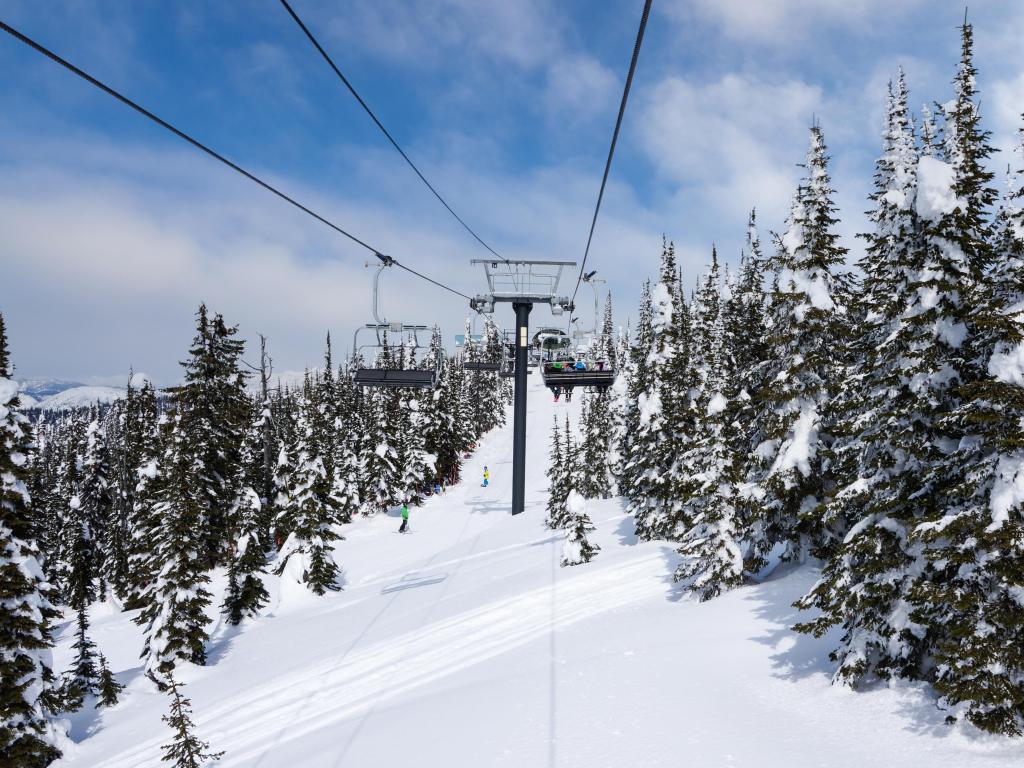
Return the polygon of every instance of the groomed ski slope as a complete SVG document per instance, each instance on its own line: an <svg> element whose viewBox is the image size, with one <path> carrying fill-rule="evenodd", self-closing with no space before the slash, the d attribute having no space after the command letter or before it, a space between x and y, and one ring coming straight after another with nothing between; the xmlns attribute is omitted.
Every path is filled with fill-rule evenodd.
<svg viewBox="0 0 1024 768"><path fill-rule="evenodd" d="M381 516L347 525L336 555L346 574L345 591L317 599L295 584L268 577L272 600L260 618L233 629L218 624L211 643L209 667L181 667L200 737L226 753L219 766L255 768L482 768L486 766L587 768L652 766L794 768L897 766L901 768L997 768L1024 765L1024 743L983 736L961 725L950 728L922 687L904 684L859 694L830 684L827 655L835 640L800 637L788 629L797 617L790 605L816 578L810 567L785 573L703 604L679 597L670 580L676 557L669 544L637 543L619 500L590 503L600 555L588 565L559 569L561 537L543 528L548 441L553 415L575 414L579 402L554 404L536 375L531 377L526 513L511 518L511 424L487 437L466 468L463 484L411 511L412 535L397 535L398 518ZM106 605L94 608L92 636L127 689L119 705L96 715L90 706L74 717L72 735L78 743L58 765L72 767L157 768L170 731L160 719L168 702L140 672L141 631L123 614ZM70 665L73 625L65 624L54 659L59 670ZM491 488L478 487L484 464L491 468Z"/></svg>

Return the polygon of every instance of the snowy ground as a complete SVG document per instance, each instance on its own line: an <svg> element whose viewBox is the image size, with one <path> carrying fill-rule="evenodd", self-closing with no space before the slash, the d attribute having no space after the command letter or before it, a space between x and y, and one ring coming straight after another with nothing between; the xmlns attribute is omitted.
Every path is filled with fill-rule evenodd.
<svg viewBox="0 0 1024 768"><path fill-rule="evenodd" d="M790 605L816 578L811 569L793 571L702 604L678 596L671 583L675 554L667 544L638 543L618 500L590 504L600 555L588 565L558 568L561 540L543 527L546 454L553 414L579 405L553 404L535 374L531 382L526 513L511 518L511 425L488 437L466 468L466 482L411 513L412 535L397 536L398 518L381 516L347 525L337 553L348 580L343 593L315 599L298 586L267 578L273 599L262 617L237 629L217 627L210 650L210 667L181 669L201 737L225 753L223 768L532 767L810 767L991 768L1024 765L1024 743L983 736L965 726L948 727L924 688L904 684L861 694L830 685L827 655L833 639L814 640L789 631L796 615ZM160 767L159 745L167 741L166 700L139 672L140 630L123 614L102 606L93 611L93 637L127 687L122 703L109 711L79 713L73 722L74 748L59 766ZM69 666L72 626L67 625L54 657L59 670ZM491 469L491 488L477 486L484 463Z"/></svg>

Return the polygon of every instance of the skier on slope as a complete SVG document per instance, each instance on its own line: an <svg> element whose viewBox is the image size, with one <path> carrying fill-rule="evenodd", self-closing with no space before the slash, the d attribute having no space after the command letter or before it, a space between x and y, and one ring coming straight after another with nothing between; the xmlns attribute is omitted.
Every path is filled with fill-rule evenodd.
<svg viewBox="0 0 1024 768"><path fill-rule="evenodd" d="M483 471L483 480L482 487L488 487L490 474L488 469L485 464Z"/></svg>
<svg viewBox="0 0 1024 768"><path fill-rule="evenodd" d="M401 533L405 533L407 531L409 516L409 510L408 503L407 501L402 504L401 512L402 522L398 532Z"/></svg>

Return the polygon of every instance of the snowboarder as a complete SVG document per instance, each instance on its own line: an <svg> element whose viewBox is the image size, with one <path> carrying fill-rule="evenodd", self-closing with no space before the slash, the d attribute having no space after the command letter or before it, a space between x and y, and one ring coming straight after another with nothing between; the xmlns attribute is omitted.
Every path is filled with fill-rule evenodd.
<svg viewBox="0 0 1024 768"><path fill-rule="evenodd" d="M483 480L482 487L488 487L490 474L488 469L485 464L483 471Z"/></svg>
<svg viewBox="0 0 1024 768"><path fill-rule="evenodd" d="M407 531L409 516L409 511L408 502L404 502L402 506L401 512L402 522L398 532L400 533L404 533Z"/></svg>
<svg viewBox="0 0 1024 768"><path fill-rule="evenodd" d="M554 396L554 402L558 402L561 395L562 390L560 386L556 386L551 388Z"/></svg>

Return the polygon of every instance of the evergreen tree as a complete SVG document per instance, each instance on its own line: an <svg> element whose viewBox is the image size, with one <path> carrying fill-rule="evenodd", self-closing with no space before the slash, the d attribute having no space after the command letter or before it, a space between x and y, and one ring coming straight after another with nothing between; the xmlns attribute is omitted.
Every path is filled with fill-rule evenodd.
<svg viewBox="0 0 1024 768"><path fill-rule="evenodd" d="M201 532L207 565L222 563L229 541L229 523L227 516L237 492L231 483L239 476L238 469L241 462L241 450L249 420L249 401L245 391L245 376L239 366L245 343L235 338L237 327L228 327L220 314L210 318L205 305L200 305L197 315L197 328L188 359L183 363L184 385L169 390L173 407L187 414L190 439L184 448L194 453L195 471L193 480L199 491L197 498L202 503Z"/></svg>
<svg viewBox="0 0 1024 768"><path fill-rule="evenodd" d="M155 509L158 501L160 444L159 418L155 390L151 382L146 381L141 388L135 405L136 411L134 443L134 487L131 497L131 508L128 529L128 565L129 591L125 607L131 609L143 607L144 598L156 575L156 566L151 546L160 522Z"/></svg>
<svg viewBox="0 0 1024 768"><path fill-rule="evenodd" d="M111 671L104 655L100 652L99 657L99 705L106 707L114 706L118 701L120 694L124 690L124 685L118 682Z"/></svg>
<svg viewBox="0 0 1024 768"><path fill-rule="evenodd" d="M66 564L65 599L69 606L77 610L86 607L96 600L97 545L79 496L75 495L70 500L67 520L64 526L66 546L65 547Z"/></svg>
<svg viewBox="0 0 1024 768"><path fill-rule="evenodd" d="M875 231L864 236L869 245L859 265L865 274L851 311L857 332L850 341L854 359L836 403L837 422L831 456L839 486L825 507L825 518L849 529L841 545L825 565L821 579L797 605L822 611L817 618L796 628L819 635L840 624L845 632L832 657L839 662L836 678L852 684L878 676L912 674L924 654L923 629L907 619L912 609L909 595L917 571L923 567L921 547L909 536L919 522L928 491L922 471L934 461L938 451L932 442L931 411L920 398L919 379L907 372L907 361L917 358L922 344L915 340L913 305L917 291L912 278L921 270L921 227L915 208L918 157L902 72L895 88L890 87L883 151L876 165L871 217Z"/></svg>
<svg viewBox="0 0 1024 768"><path fill-rule="evenodd" d="M811 129L811 141L805 166L807 174L794 199L786 233L780 240L774 264L776 274L771 301L769 337L774 359L765 378L766 386L759 394L764 410L763 440L757 452L765 463L760 482L766 543L783 543L787 545L786 558L803 558L833 544L836 533L823 527L819 506L833 491L833 482L823 458L830 439L829 401L838 381L836 351L841 348L846 297L849 291L845 277L837 271L847 250L838 244L833 194L827 169L828 159L821 131L817 126Z"/></svg>
<svg viewBox="0 0 1024 768"><path fill-rule="evenodd" d="M110 550L109 531L109 522L113 508L113 494L111 486L111 470L106 439L100 426L98 413L94 407L91 416L91 421L86 429L84 450L81 460L81 479L78 510L82 524L81 531L86 534L84 540L89 549L87 556L90 562L89 578L98 580L98 598L104 600L106 592L105 565L106 554ZM115 533L115 540L121 543Z"/></svg>
<svg viewBox="0 0 1024 768"><path fill-rule="evenodd" d="M642 309L639 328L638 348L647 350L646 358L637 365L634 387L643 386L636 394L636 429L629 445L629 462L627 469L630 509L635 516L637 534L642 540L666 535L672 523L673 492L670 475L676 443L672 428L675 413L665 405L678 392L671 389L679 385L673 378L670 363L677 354L677 336L674 318L677 308L676 267L673 246L665 241L662 251L660 279L650 294L650 316Z"/></svg>
<svg viewBox="0 0 1024 768"><path fill-rule="evenodd" d="M223 604L229 623L237 625L246 617L256 615L269 598L260 576L265 570L266 563L260 500L254 489L247 485L242 487L239 497L232 512L238 534L228 569L228 591Z"/></svg>
<svg viewBox="0 0 1024 768"><path fill-rule="evenodd" d="M424 450L435 457L435 478L450 484L458 480L463 452L468 448L456 420L459 402L458 385L458 370L451 360L444 357L440 329L435 326L427 358L440 355L440 366L437 385L426 395L423 412L423 426Z"/></svg>
<svg viewBox="0 0 1024 768"><path fill-rule="evenodd" d="M549 493L547 505L548 514L546 520L547 527L553 530L561 529L567 514L566 503L569 491L565 483L565 457L563 452L561 432L556 415L553 426L549 464L546 474L549 481Z"/></svg>
<svg viewBox="0 0 1024 768"><path fill-rule="evenodd" d="M71 710L79 709L85 696L92 696L98 694L100 679L96 647L88 635L88 620L86 606L80 606L77 611L77 625L76 640L72 647L76 651L73 665L68 674L66 699Z"/></svg>
<svg viewBox="0 0 1024 768"><path fill-rule="evenodd" d="M1020 429L1024 412L1024 382L1019 361L1023 336L1020 232L1010 212L1010 242L996 240L987 216L996 196L985 162L990 155L989 134L981 129L976 97L971 24L962 26L962 56L955 84L955 99L945 107L945 148L952 174L951 192L957 204L926 224L929 260L937 263L955 283L959 293L949 295L950 316L937 333L955 336L954 362L963 361L948 401L950 413L940 412L939 429L957 442L936 461L928 478L941 495L916 532L923 542L927 566L917 574L914 619L927 626L933 641L934 686L950 704L967 703L966 719L981 729L1020 736L1024 729L1024 609L1019 598L1024 582L1024 517L1017 479L1024 457ZM993 246L998 242L1009 250L999 254Z"/></svg>
<svg viewBox="0 0 1024 768"><path fill-rule="evenodd" d="M0 314L0 584L2 588L0 603L0 764L30 768L42 768L61 756L58 731L51 719L57 698L50 661L51 623L58 615L51 603L51 589L44 579L38 560L38 550L32 538L31 500L27 488L27 458L30 452L32 436L28 420L21 412L17 385L12 379L4 319Z"/></svg>
<svg viewBox="0 0 1024 768"><path fill-rule="evenodd" d="M604 361L609 368L614 369L618 368L617 339L615 335L613 319L612 296L610 290L606 295L599 340L597 358Z"/></svg>
<svg viewBox="0 0 1024 768"><path fill-rule="evenodd" d="M342 503L335 495L335 489L328 480L322 459L315 452L314 436L309 421L309 407L308 402L299 422L299 438L292 463L285 477L283 491L278 498L278 528L289 533L279 555L278 574L287 571L317 595L340 589L340 570L334 560L332 543L340 538L332 526L338 523L337 515Z"/></svg>
<svg viewBox="0 0 1024 768"><path fill-rule="evenodd" d="M225 752L211 753L209 744L200 740L194 733L194 724L191 718L192 709L190 700L180 693L185 684L178 682L169 671L166 677L166 690L171 698L170 713L161 718L172 729L174 736L172 742L162 746L164 753L163 762L172 762L175 768L202 768L212 762L217 762Z"/></svg>
<svg viewBox="0 0 1024 768"><path fill-rule="evenodd" d="M742 477L742 459L735 452L738 442L734 417L739 390L734 362L724 347L725 333L717 254L713 251L711 268L695 299L694 350L698 384L695 394L696 407L700 417L695 424L690 445L681 458L682 493L685 498L685 519L688 524L679 551L683 558L674 578L706 600L742 583L744 576L744 554L741 545L742 530L737 507L738 485Z"/></svg>
<svg viewBox="0 0 1024 768"><path fill-rule="evenodd" d="M587 533L595 530L586 511L586 502L581 494L577 490L573 490L568 493L566 504L566 514L563 526L566 530L566 538L560 563L561 566L570 566L589 562L601 548L597 545L593 544L587 539Z"/></svg>
<svg viewBox="0 0 1024 768"><path fill-rule="evenodd" d="M201 455L193 449L198 438L192 429L195 422L179 409L175 417L161 463L161 480L154 512L157 523L152 542L154 578L143 598L145 606L137 621L145 627L143 656L146 673L160 686L163 678L180 660L205 665L208 617L205 612L213 597L206 586L209 582L206 552L196 545L196 531L203 531L204 513L208 507L207 487L195 480L205 473ZM201 434L206 425L200 425Z"/></svg>
<svg viewBox="0 0 1024 768"><path fill-rule="evenodd" d="M761 251L755 212L751 211L748 221L746 240L735 285L731 287L723 306L722 350L723 361L732 368L732 395L728 398L727 435L735 438L732 449L739 462L737 492L734 502L743 540L745 570L756 574L768 564L765 558L772 545L767 534L765 517L761 514L758 484L745 482L748 478L761 476L763 459L756 450L765 442L766 411L757 396L766 386L765 376L773 361L767 335L767 298L764 285L765 261Z"/></svg>
<svg viewBox="0 0 1024 768"><path fill-rule="evenodd" d="M584 498L610 498L612 482L610 467L612 444L612 435L609 428L612 416L611 393L607 390L597 390L585 394L582 404L582 433L580 447L581 454L579 488Z"/></svg>

